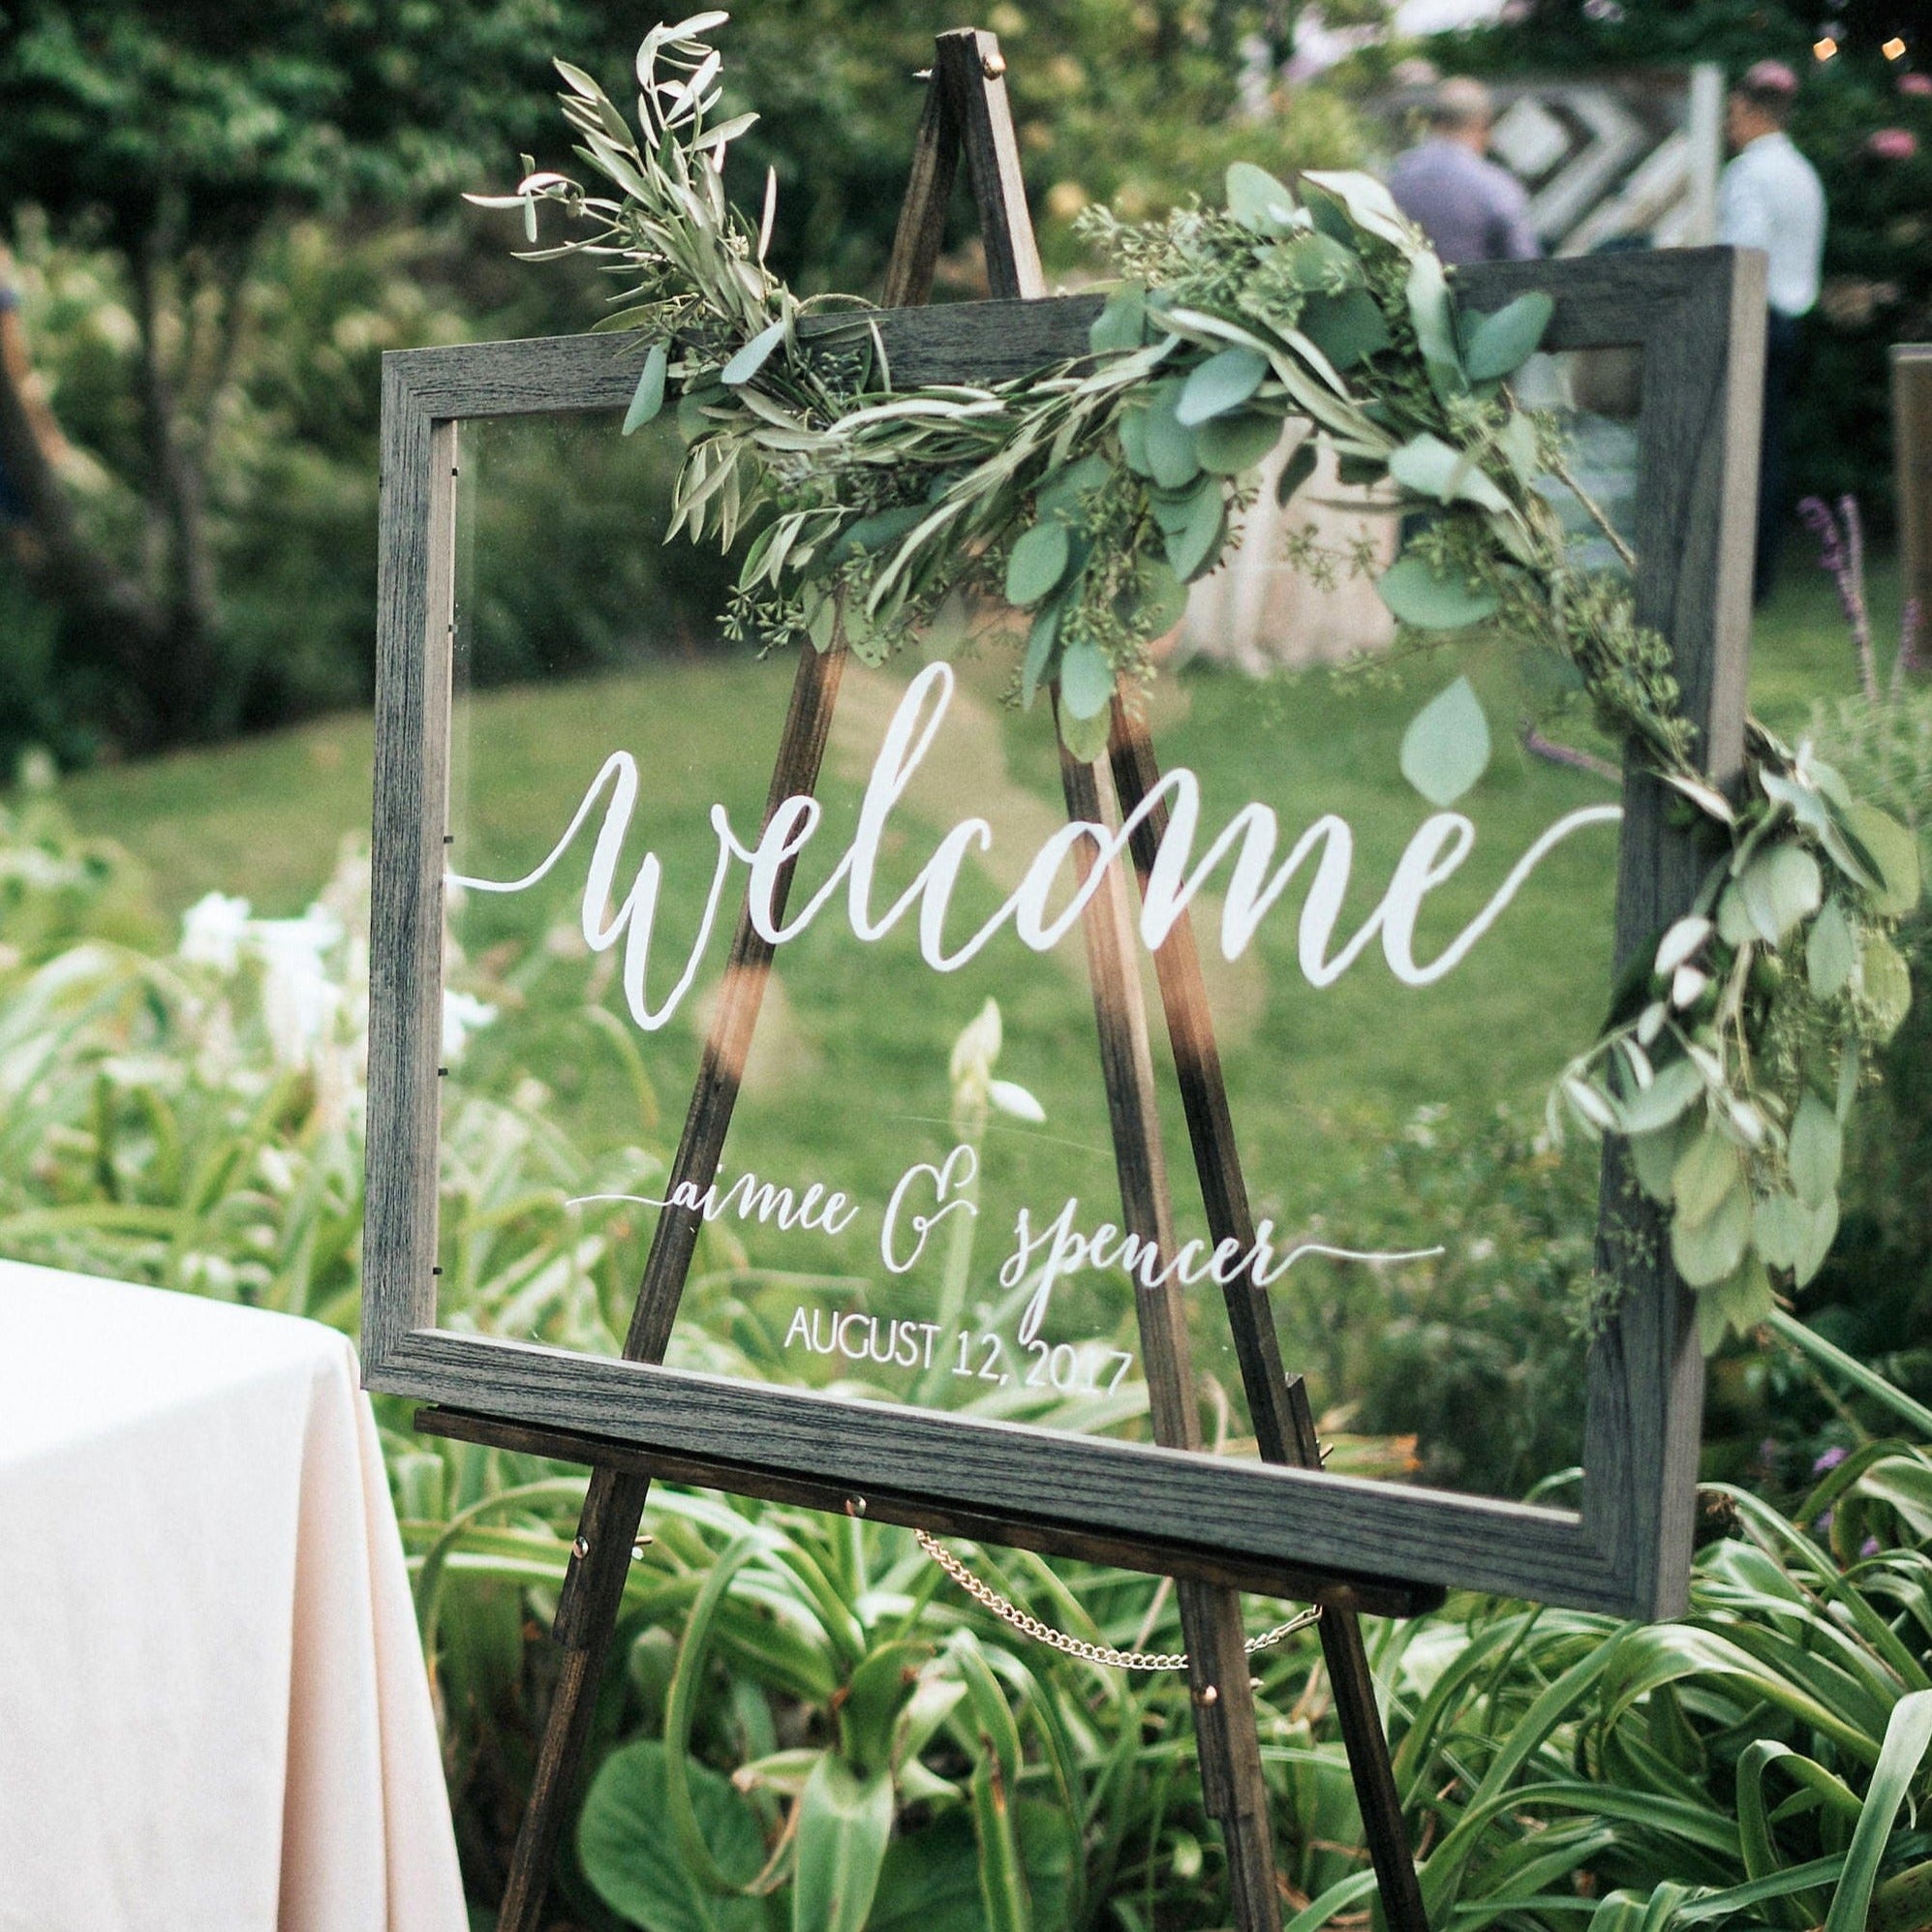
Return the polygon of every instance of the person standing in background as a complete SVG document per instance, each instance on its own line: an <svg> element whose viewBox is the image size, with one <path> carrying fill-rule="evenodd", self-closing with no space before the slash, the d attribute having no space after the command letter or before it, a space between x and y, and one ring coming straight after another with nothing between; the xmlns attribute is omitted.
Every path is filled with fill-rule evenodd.
<svg viewBox="0 0 1932 1932"><path fill-rule="evenodd" d="M1426 111L1428 134L1424 140L1398 157L1389 172L1388 187L1400 209L1422 229L1442 260L1450 264L1537 258L1544 252L1528 221L1526 190L1510 171L1487 157L1493 113L1488 90L1473 78L1452 77L1441 81Z"/></svg>
<svg viewBox="0 0 1932 1932"><path fill-rule="evenodd" d="M1817 303L1825 230L1825 200L1818 173L1785 133L1798 86L1796 75L1783 62L1765 60L1752 66L1729 94L1726 136L1734 153L1720 178L1717 239L1724 244L1761 249L1768 256L1768 318L1753 599L1761 603L1773 584L1788 513L1786 467L1787 419L1800 350L1800 321Z"/></svg>

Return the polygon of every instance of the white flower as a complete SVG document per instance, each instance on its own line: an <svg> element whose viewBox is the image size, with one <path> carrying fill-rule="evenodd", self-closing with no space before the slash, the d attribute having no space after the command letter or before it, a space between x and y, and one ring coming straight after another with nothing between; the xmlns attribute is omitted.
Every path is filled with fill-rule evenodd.
<svg viewBox="0 0 1932 1932"><path fill-rule="evenodd" d="M460 1057L470 1034L492 1023L498 1016L498 1008L465 993L445 989L443 996L442 1029L442 1054L445 1061L453 1061Z"/></svg>
<svg viewBox="0 0 1932 1932"><path fill-rule="evenodd" d="M249 933L250 902L212 891L191 907L184 916L179 957L186 963L209 966L226 976L235 970L243 942Z"/></svg>
<svg viewBox="0 0 1932 1932"><path fill-rule="evenodd" d="M262 998L263 1014L278 1062L293 1067L312 1064L317 1048L328 1037L340 1004L340 992L325 968L325 954L343 938L342 923L322 907L312 905L300 919L252 922L250 935L261 950L264 967Z"/></svg>
<svg viewBox="0 0 1932 1932"><path fill-rule="evenodd" d="M1032 1123L1043 1123L1047 1118L1043 1106L1031 1092L1017 1083L997 1079L989 1083L987 1092L991 1104L1000 1112Z"/></svg>

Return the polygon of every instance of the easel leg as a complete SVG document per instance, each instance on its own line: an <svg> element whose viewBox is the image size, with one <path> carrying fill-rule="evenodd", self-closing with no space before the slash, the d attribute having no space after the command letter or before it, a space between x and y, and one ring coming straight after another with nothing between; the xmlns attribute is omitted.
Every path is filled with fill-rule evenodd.
<svg viewBox="0 0 1932 1932"><path fill-rule="evenodd" d="M1232 1237L1244 1249L1253 1241L1253 1226L1190 915L1183 911L1155 954L1156 973L1210 1226L1215 1242ZM1358 1615L1330 1607L1320 1624L1324 1657L1366 1839L1390 1932L1427 1932L1427 1922ZM1267 1290L1244 1275L1227 1285L1225 1303L1263 1458L1306 1467L1319 1467L1320 1452L1304 1383L1284 1370ZM1132 814L1159 783L1159 771L1144 720L1118 697L1113 710L1110 756L1120 811ZM1136 826L1131 846L1143 891L1166 826L1166 807L1157 804Z"/></svg>
<svg viewBox="0 0 1932 1932"><path fill-rule="evenodd" d="M535 1932L557 1845L566 1819L649 1488L649 1479L594 1468L557 1613L554 1635L563 1651L563 1665L551 1702L529 1806L520 1825L498 1932ZM741 914L667 1192L689 1181L700 1195L716 1175L769 974L773 949ZM803 650L766 807L766 819L784 799L815 789L843 662L843 652L820 655ZM690 1211L666 1209L659 1216L624 1351L629 1360L662 1361L702 1218ZM782 918L794 871L788 863L774 895L775 921Z"/></svg>
<svg viewBox="0 0 1932 1932"><path fill-rule="evenodd" d="M1280 1922L1272 1836L1238 1593L1196 1584L1176 1587L1187 1649L1205 1804L1222 1828L1237 1923L1246 1932L1273 1932ZM1134 966L1134 941L1125 880L1118 866L1109 865L1093 883L1094 853L1085 843L1075 853L1081 885L1095 884L1083 922L1125 1229L1154 1244L1164 1259L1175 1252L1171 1207L1156 1104L1146 1013ZM1201 1441L1182 1291L1174 1278L1135 1295L1155 1440L1169 1447L1199 1448ZM1081 763L1062 747L1059 760L1069 818L1101 824L1101 768Z"/></svg>

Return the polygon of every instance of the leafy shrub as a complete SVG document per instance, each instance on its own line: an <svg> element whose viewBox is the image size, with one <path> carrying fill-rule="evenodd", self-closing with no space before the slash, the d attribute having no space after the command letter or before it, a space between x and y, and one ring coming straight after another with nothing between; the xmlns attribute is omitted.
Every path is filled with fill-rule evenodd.
<svg viewBox="0 0 1932 1932"><path fill-rule="evenodd" d="M1185 1677L1125 1674L1021 1640L945 1580L904 1530L660 1489L626 1590L616 1658L592 1738L593 1777L559 1888L587 1928L1103 1926L1128 1932L1222 1921L1225 1873L1202 1805ZM1434 1921L1558 1929L1593 1913L1607 1932L1724 1922L1904 1932L1920 1921L1932 1845L1915 1822L1932 1716L1932 1414L1781 1315L1777 1332L1833 1381L1850 1440L1786 1517L1739 1487L1718 1491L1687 1619L1655 1628L1480 1599L1369 1637ZM363 868L353 853L301 920L258 921L238 900L203 900L172 947L140 937L140 883L121 857L77 839L48 796L34 794L0 819L0 881L13 949L0 958L0 1250L353 1324L360 1230ZM493 1899L529 1787L552 1655L540 1637L566 1568L586 1479L527 1457L412 1436L386 1403L384 1444L413 1571L471 1889ZM635 1258L629 1229L565 1209L596 1169L541 1119L543 1096L511 1068L484 1087L465 1076L464 1038L519 990L469 969L451 1006L445 1195L451 1321L603 1348ZM1306 1632L1257 1657L1259 1726L1296 1932L1360 1913L1373 1889L1317 1646ZM1512 1208L1521 1240L1469 1265L1453 1337L1562 1310L1584 1259L1544 1220L1547 1157L1504 1122L1458 1143L1450 1186ZM1173 1589L1162 1580L980 1549L973 1567L1021 1610L1084 1641L1162 1650L1181 1644ZM614 1188L655 1181L661 1156L646 1146L611 1157ZM956 1067L962 1105L990 1098L991 1042ZM1413 1137L1388 1150L1389 1174L1407 1186L1424 1150ZM1515 1304L1515 1271L1542 1255L1550 1269ZM1910 1435L1866 1433L1875 1413Z"/></svg>

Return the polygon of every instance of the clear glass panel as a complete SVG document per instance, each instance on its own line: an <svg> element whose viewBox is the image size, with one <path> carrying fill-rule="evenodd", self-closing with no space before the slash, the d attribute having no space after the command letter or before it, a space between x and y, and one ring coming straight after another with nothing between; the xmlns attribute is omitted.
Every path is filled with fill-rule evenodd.
<svg viewBox="0 0 1932 1932"><path fill-rule="evenodd" d="M1148 700L1156 752L1196 820L1164 846L1193 914L1285 1360L1307 1376L1339 1469L1514 1496L1578 1458L1595 1199L1593 1155L1544 1143L1543 1094L1604 1012L1616 841L1614 778L1528 748L1520 726L1541 697L1492 638L1393 661L1365 581L1315 598L1287 594L1277 526L1200 590ZM667 1360L710 1372L1150 1440L1145 1379L1088 977L1051 717L1013 705L1013 614L956 610L919 655L844 669L825 766L751 1052ZM721 636L729 566L661 537L678 446L667 427L626 440L599 416L465 425L450 871L476 883L451 891L442 1319L582 1349L618 1348L656 1225L741 905L795 667ZM1135 893L1136 961L1148 1003L1205 1439L1224 1454L1254 1453Z"/></svg>

